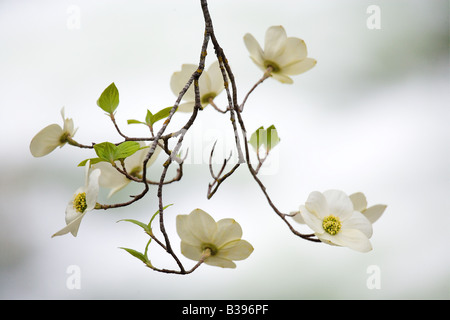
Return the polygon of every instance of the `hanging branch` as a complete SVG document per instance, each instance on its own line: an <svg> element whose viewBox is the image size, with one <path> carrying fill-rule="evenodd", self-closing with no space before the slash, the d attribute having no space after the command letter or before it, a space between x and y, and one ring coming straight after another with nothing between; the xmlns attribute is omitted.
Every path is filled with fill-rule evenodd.
<svg viewBox="0 0 450 320"><path fill-rule="evenodd" d="M213 158L217 140L213 144L210 154L208 166L212 181L208 184L207 198L211 199L221 186L244 162L251 176L263 193L269 206L295 236L313 242L322 242L340 245L346 244L353 249L365 252L371 249L368 239L371 235L371 224L383 213L386 206L378 205L366 209L365 196L360 192L349 197L339 191L333 190L326 194L311 193L309 202L328 200L326 195L333 194L332 199L343 199L340 205L353 212L360 237L360 243L336 241L332 237L351 224L342 224L338 216L328 213L323 219L321 228L317 223L309 226L316 232L308 234L300 233L291 223L289 218L304 224L303 216L317 220L307 207L288 214L281 211L271 198L264 183L258 175L271 151L280 140L274 124L266 129L262 127L249 137L242 114L249 98L264 81L271 77L283 83L292 83L290 75L307 71L315 65L315 60L306 57L306 47L303 41L297 38L290 38L289 46L285 43L280 55L268 57L250 33L243 37L255 63L264 71L263 75L248 91L239 106L236 80L224 51L216 37L207 1L200 0L201 8L205 25L199 60L194 71L189 71L188 78L179 92L175 93L176 99L174 104L153 114L148 110L145 122L128 119L128 124L145 124L151 133L149 137L129 137L118 125L114 114L119 103L119 93L114 83L105 89L96 104L107 113L115 129L124 140L116 143L102 142L89 145L79 143L73 138L76 132L72 120L65 117L63 108L61 112L64 123L63 129L55 123L40 131L31 141L30 148L32 155L39 157L67 144L75 147L94 150L98 157L84 160L78 166L86 166L86 185L76 191L66 210L66 226L52 236L59 236L70 232L76 237L81 220L88 211L99 209L105 210L128 206L144 198L150 190L150 186L155 186L158 208L148 223L130 219L119 220L130 222L142 228L149 238L143 253L129 248L122 248L141 261L148 267L156 272L185 275L192 273L205 263L211 265L229 268L235 268L233 260L246 259L253 250L251 244L239 238L241 233L240 225L233 219L224 219L217 222L208 214L200 209L195 209L188 215L177 215L176 220L177 232L181 239L181 253L196 263L192 268L186 268L173 248L166 226L166 209L171 205L165 205L164 194L167 185L180 181L183 177L183 167L187 154L182 159L181 152L186 135L194 124L204 107L201 103L210 104L219 114L228 115L234 137L234 146L228 158L224 158L218 172L213 169ZM110 204L101 204L97 202L100 179L105 172L118 176L119 186L115 185L111 193L131 182L143 185L143 190L128 201ZM204 72L208 45L211 41L223 83L227 98L227 106L223 109L218 107L213 100L218 92L202 92L200 80ZM165 132L178 111L182 101L190 89L194 92L193 108L187 121L182 127L172 132ZM152 241L162 248L175 262L177 269L158 268L153 265L148 256L149 247ZM161 151L166 156L158 181L148 179L149 168ZM287 38L282 26L269 27L270 39L277 35L282 39ZM250 145L256 150L257 163L254 168L250 158ZM174 162L178 166L175 177L165 178ZM153 222L158 215L158 231L162 237L158 238L153 231ZM139 164L128 168L126 159L140 159ZM237 153L238 161L227 170L233 152ZM367 224L356 212L363 214L367 211ZM155 123L164 119L159 129L155 129ZM264 148L264 156L260 155L260 148Z"/></svg>

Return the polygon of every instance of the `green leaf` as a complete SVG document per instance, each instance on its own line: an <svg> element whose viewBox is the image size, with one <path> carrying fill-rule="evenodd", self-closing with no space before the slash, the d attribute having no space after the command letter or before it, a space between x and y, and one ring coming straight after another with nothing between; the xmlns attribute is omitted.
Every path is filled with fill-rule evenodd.
<svg viewBox="0 0 450 320"><path fill-rule="evenodd" d="M147 123L143 122L133 119L131 119L127 120L127 123L130 124L145 124Z"/></svg>
<svg viewBox="0 0 450 320"><path fill-rule="evenodd" d="M128 252L128 253L142 261L142 262L146 264L148 262L148 258L143 254L133 249L121 247L119 247L119 248L124 250Z"/></svg>
<svg viewBox="0 0 450 320"><path fill-rule="evenodd" d="M277 131L274 125L271 125L266 131L266 149L268 152L279 143L280 139L278 135Z"/></svg>
<svg viewBox="0 0 450 320"><path fill-rule="evenodd" d="M145 119L145 123L149 126L151 127L152 126L154 122L152 122L153 116L153 115L150 110L147 110L147 114Z"/></svg>
<svg viewBox="0 0 450 320"><path fill-rule="evenodd" d="M86 159L84 160L78 164L78 168L79 167L85 166L88 161L92 159Z"/></svg>
<svg viewBox="0 0 450 320"><path fill-rule="evenodd" d="M151 117L150 126L151 126L158 121L168 117L172 108L173 107L168 107L159 111Z"/></svg>
<svg viewBox="0 0 450 320"><path fill-rule="evenodd" d="M123 159L128 157L132 155L141 148L139 143L135 141L125 141L116 147L115 154L115 160L119 159Z"/></svg>
<svg viewBox="0 0 450 320"><path fill-rule="evenodd" d="M258 152L261 146L265 148L267 153L269 152L279 143L280 139L278 135L277 131L274 125L272 125L266 129L262 126L259 128L252 134L248 143Z"/></svg>
<svg viewBox="0 0 450 320"><path fill-rule="evenodd" d="M159 208L153 215L148 225L148 227L151 231L151 225L156 216L159 214ZM164 205L163 210L164 210L169 207L173 205L174 204L170 204L165 206Z"/></svg>
<svg viewBox="0 0 450 320"><path fill-rule="evenodd" d="M133 219L123 219L118 221L119 222L124 221L132 223L139 226L144 229L145 232L149 232L150 231L147 224L141 222Z"/></svg>
<svg viewBox="0 0 450 320"><path fill-rule="evenodd" d="M108 142L104 142L102 143L96 144L94 145L94 149L99 158L100 158L104 161L110 162L112 163L116 160L117 160L116 156L117 148L113 143Z"/></svg>
<svg viewBox="0 0 450 320"><path fill-rule="evenodd" d="M104 161L108 162L113 163L118 160L127 158L132 155L137 151L141 149L140 144L134 141L126 141L117 146L115 144L108 142L99 143L94 145L94 149L100 160L95 160L98 162Z"/></svg>
<svg viewBox="0 0 450 320"><path fill-rule="evenodd" d="M249 143L256 151L259 150L260 146L263 145L263 140L265 135L265 131L263 126L262 126L256 130L251 136L249 142Z"/></svg>
<svg viewBox="0 0 450 320"><path fill-rule="evenodd" d="M150 260L148 258L148 249L150 244L152 240L151 236L145 248L144 255L147 260L147 264L151 266Z"/></svg>
<svg viewBox="0 0 450 320"><path fill-rule="evenodd" d="M89 158L91 159L86 159L79 163L78 166L80 167L85 166L88 161L90 161L91 166L93 164L94 164L105 161L106 160L104 160L100 158Z"/></svg>
<svg viewBox="0 0 450 320"><path fill-rule="evenodd" d="M114 113L114 112L119 104L119 93L117 88L113 82L104 90L97 101L97 105L106 112L110 114Z"/></svg>
<svg viewBox="0 0 450 320"><path fill-rule="evenodd" d="M140 121L135 119L131 119L127 120L128 125L129 124L144 124L150 127L153 127L154 123L168 117L172 108L173 107L168 107L159 111L155 114L154 114L149 110L147 110L146 119L145 117L145 122Z"/></svg>

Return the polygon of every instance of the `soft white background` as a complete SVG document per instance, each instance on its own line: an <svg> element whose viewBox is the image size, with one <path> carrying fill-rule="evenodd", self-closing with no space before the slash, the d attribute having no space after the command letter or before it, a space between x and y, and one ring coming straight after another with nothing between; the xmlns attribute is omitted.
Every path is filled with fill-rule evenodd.
<svg viewBox="0 0 450 320"><path fill-rule="evenodd" d="M1 149L0 182L0 299L384 299L446 299L450 298L449 216L450 212L449 45L449 1L355 1L213 1L209 5L217 36L236 75L240 101L262 74L249 58L241 37L249 31L262 43L267 27L282 24L289 35L303 38L318 66L303 75L295 76L293 85L283 85L269 78L249 99L243 116L249 130L276 124L282 141L272 158L272 171L262 177L277 206L284 212L295 211L312 190L341 189L348 193L364 191L370 204L387 203L385 215L374 225L373 250L365 255L348 249L307 242L293 236L268 206L259 188L243 166L223 185L213 199L206 200L206 187L210 180L207 165L199 160L208 154L216 135L219 140L217 151L227 156L231 146L229 118L208 109L201 113L187 141L192 165L186 165L183 182L166 187L165 203L176 203L165 212L173 247L179 251L179 240L174 228L175 216L200 207L218 219L233 216L242 226L245 238L256 248L249 259L238 262L235 270L204 266L188 277L154 273L118 247L123 246L143 250L147 238L136 225L115 222L125 217L146 221L157 208L153 189L147 198L131 207L113 211L92 212L85 217L76 239L70 235L51 239L51 235L64 225L64 209L73 192L84 183L84 171L75 165L94 153L65 146L44 158L34 159L29 152L29 142L40 129L52 123L62 123L59 112L62 106L79 129L75 137L82 143L116 141L120 138L95 102L102 91L114 80L120 92L120 105L116 115L120 127L129 135L144 135L144 128L125 125L128 118L144 119L147 107L156 112L176 101L169 87L170 75L185 63L198 63L203 31L203 23L199 1L53 1L0 1L0 143ZM381 30L368 30L366 8L373 3L381 7ZM81 290L66 288L67 268L73 264L81 269ZM370 290L366 285L369 266L380 267L381 288ZM175 265L154 245L149 256L156 266L171 267ZM68 28L72 5L80 10L80 29ZM132 185L114 198L121 202L141 189ZM183 125L188 116L181 114L173 123ZM99 201L112 201L103 190ZM213 60L213 49L209 47L208 64ZM181 256L187 267L195 264ZM218 100L224 106L223 94Z"/></svg>

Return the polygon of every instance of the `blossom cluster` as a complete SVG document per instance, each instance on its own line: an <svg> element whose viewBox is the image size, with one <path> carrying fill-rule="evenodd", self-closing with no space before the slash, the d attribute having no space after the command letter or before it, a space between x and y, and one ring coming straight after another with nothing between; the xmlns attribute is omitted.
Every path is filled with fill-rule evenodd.
<svg viewBox="0 0 450 320"><path fill-rule="evenodd" d="M125 138L123 142L114 144L109 142L97 143L90 146L83 145L74 140L76 131L73 120L65 117L64 107L61 111L63 126L52 124L39 131L30 142L30 152L35 157L42 157L67 144L77 147L94 149L98 157L87 159L78 165L85 167L85 184L76 190L67 205L65 212L65 226L52 237L70 233L77 237L81 222L86 213L96 209L108 209L116 207L98 203L99 188L109 189L108 199L133 182L145 183L145 192L129 201L116 206L127 206L147 193L149 181L145 173L152 169L159 154L165 154L169 157L164 165L165 169L174 161L179 164L178 176L170 182L181 179L183 162L178 153L179 149L170 150L168 140L183 134L181 130L162 136L163 130L175 112L192 114L189 123L193 122L198 111L210 105L220 112L240 116L244 102L240 107L227 106L225 112L215 104L214 99L226 90L229 96L226 65L222 56L205 70L201 69L195 64L183 64L180 71L174 72L170 80L170 87L174 95L182 99L180 104L162 109L154 114L148 110L145 121L128 120L128 124L144 124L150 129L151 139L128 138L119 130L114 117L119 101L118 91L114 83L104 90L97 102L98 106L107 112L120 134ZM290 227L289 218L312 229L313 235L298 234L308 240L315 240L335 246L343 246L361 252L372 251L371 239L373 232L372 225L385 211L386 205L376 205L368 208L365 195L360 192L349 195L339 190L313 191L297 211L284 215L274 206L257 174L271 150L279 144L280 140L275 125L265 128L261 126L252 134L244 147L248 154L248 145L253 148L258 160L255 168L247 158L247 164L253 177L261 187L274 210ZM255 248L247 241L241 239L243 234L240 224L230 217L216 222L212 216L199 208L188 214L176 215L176 230L181 240L180 251L186 258L209 265L227 268L236 268L235 262L249 257ZM252 60L263 72L262 77L249 92L247 96L261 83L269 77L283 83L293 84L292 76L306 72L316 65L316 60L308 57L305 42L299 38L288 37L283 26L272 26L265 33L264 50L250 33L244 36L244 42ZM124 248L152 269L164 272L169 271L154 267L147 255L148 246L153 239L178 261L170 246L164 228L160 229L166 237L165 244L154 235L152 222L158 213L161 217L163 208L161 199L160 209L152 217L149 224L130 219L124 219L141 227L150 237L144 253ZM233 173L237 166L227 174L222 175L228 160L225 160L219 176L210 171L214 179L210 187L212 196L222 182ZM159 135L154 135L155 122L166 119ZM164 173L160 181L155 183L161 189L166 182ZM181 273L189 273L180 265Z"/></svg>

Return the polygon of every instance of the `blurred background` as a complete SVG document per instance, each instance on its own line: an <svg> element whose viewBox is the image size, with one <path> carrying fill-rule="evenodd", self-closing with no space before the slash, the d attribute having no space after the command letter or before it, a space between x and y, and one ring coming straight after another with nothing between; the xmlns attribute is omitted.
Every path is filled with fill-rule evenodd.
<svg viewBox="0 0 450 320"><path fill-rule="evenodd" d="M182 182L165 187L165 204L174 203L165 215L173 246L179 253L179 239L175 229L175 216L200 207L217 219L234 217L243 228L243 237L255 247L254 253L234 270L203 266L189 277L155 273L118 247L127 247L142 251L148 238L138 227L118 220L126 218L148 221L157 208L155 190L130 208L87 213L76 238L68 235L51 239L51 235L64 226L64 210L74 191L84 183L84 169L76 166L81 160L94 156L93 152L65 146L42 158L32 158L28 143L39 130L52 123L62 124L60 113L62 106L78 128L75 139L82 143L121 140L110 121L96 105L100 93L113 81L121 94L116 116L119 126L130 136L147 134L143 126L127 125L126 119L144 119L147 108L154 112L175 103L169 84L172 73L181 69L183 63L198 63L204 27L199 0L154 1L82 0L60 1L0 1L0 145L2 149L0 177L0 299L450 299L449 215L450 211L449 8L448 0L422 0L375 1L350 0L208 1L217 36L235 73L240 101L262 74L249 58L242 37L249 32L262 44L267 27L283 24L288 35L305 39L310 56L319 61L313 70L295 77L291 86L269 79L249 97L243 116L249 131L275 123L281 139L262 178L275 203L284 212L296 211L313 190L341 189L349 194L362 190L370 204L388 204L385 214L374 224L373 251L363 254L344 248L307 242L295 237L272 211L244 165L222 185L211 201L205 198L210 179L206 158L217 138L217 162L233 148L230 119L208 107L201 114L185 141L190 153ZM131 185L109 200L102 189L99 201L106 204L124 200L140 191L140 186ZM168 268L177 266L154 244L149 253L154 265ZM373 13L366 11L371 4L380 9L380 29L370 29L367 24ZM71 265L80 271L80 289L70 289ZM379 270L379 287L370 289L372 270ZM173 120L173 131L189 118L182 113ZM226 102L224 93L216 101L222 108ZM188 269L195 264L179 254ZM157 177L162 157L151 172ZM210 45L207 66L214 60ZM310 232L305 226L298 225L300 231Z"/></svg>

